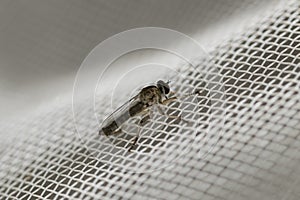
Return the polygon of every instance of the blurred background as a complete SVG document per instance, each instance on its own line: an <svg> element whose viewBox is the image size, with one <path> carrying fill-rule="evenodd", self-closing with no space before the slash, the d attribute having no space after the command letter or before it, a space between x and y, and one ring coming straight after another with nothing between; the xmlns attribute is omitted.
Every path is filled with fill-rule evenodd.
<svg viewBox="0 0 300 200"><path fill-rule="evenodd" d="M0 5L0 54L1 58L0 77L0 88L1 98L0 117L4 120L23 116L45 103L58 102L64 99L71 99L70 95L73 85L76 73L87 54L97 45L104 40L118 33L129 29L141 27L162 27L176 30L194 38L209 51L216 46L223 42L231 35L240 31L256 22L255 18L260 18L272 8L277 6L281 1L271 0L216 0L212 1L206 0L194 1L172 0L160 1L156 0L146 1L104 1L92 0L84 1L80 0L68 1L41 1L37 0L17 1L1 0Z"/></svg>

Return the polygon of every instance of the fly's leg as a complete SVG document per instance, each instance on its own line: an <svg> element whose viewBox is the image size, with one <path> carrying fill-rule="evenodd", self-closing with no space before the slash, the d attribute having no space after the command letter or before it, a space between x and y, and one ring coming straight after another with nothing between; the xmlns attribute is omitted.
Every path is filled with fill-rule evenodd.
<svg viewBox="0 0 300 200"><path fill-rule="evenodd" d="M176 95L178 93L174 91L170 91L168 95L169 96L171 97ZM170 99L168 98L167 98L165 99Z"/></svg>
<svg viewBox="0 0 300 200"><path fill-rule="evenodd" d="M172 91L169 93L169 96L174 96L169 98L167 96L163 102L160 102L164 105L166 105L174 101L178 100L179 99L175 96L172 95L176 95L176 92ZM185 95L181 96L181 98L184 98L196 95L200 95L203 90L197 90L193 92Z"/></svg>
<svg viewBox="0 0 300 200"><path fill-rule="evenodd" d="M143 126L147 123L150 118L150 115L149 114L145 116L139 121L139 129L137 134L135 138L134 138L132 143L128 150L130 152L137 142L139 138L141 129L141 126Z"/></svg>
<svg viewBox="0 0 300 200"><path fill-rule="evenodd" d="M112 135L117 135L121 133L122 133L122 129L120 128L118 129L113 132L112 131Z"/></svg>
<svg viewBox="0 0 300 200"><path fill-rule="evenodd" d="M177 116L173 115L169 115L164 112L162 108L158 105L157 108L160 114L172 119L178 119L184 122L185 123L190 124L190 122L182 118L182 115Z"/></svg>
<svg viewBox="0 0 300 200"><path fill-rule="evenodd" d="M172 97L170 98L169 98L161 102L161 104L166 105L179 99L176 97Z"/></svg>

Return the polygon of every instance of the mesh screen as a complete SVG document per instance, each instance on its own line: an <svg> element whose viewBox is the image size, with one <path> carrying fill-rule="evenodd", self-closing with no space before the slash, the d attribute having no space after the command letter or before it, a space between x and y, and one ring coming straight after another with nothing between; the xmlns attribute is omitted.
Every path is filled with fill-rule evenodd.
<svg viewBox="0 0 300 200"><path fill-rule="evenodd" d="M75 134L70 105L62 105L44 109L18 126L2 126L3 131L12 130L21 133L17 140L1 152L0 191L3 198L32 199L40 198L55 199L69 198L88 199L254 199L258 198L271 199L299 199L300 163L300 122L300 65L300 5L298 1L290 1L284 7L279 9L265 20L223 45L216 48L211 59L197 59L199 71L191 68L182 69L183 77L172 84L181 94L199 88L203 92L197 97L193 97L179 106L175 103L168 113L180 112L193 123L188 125L179 121L167 119L162 116L155 116L148 125L143 128L143 133L133 153L129 154L123 149L130 141L130 136L119 136L111 142L99 139L97 124L90 124L91 119L85 118L85 102L82 101L82 121L79 125L86 128L86 134L90 136L88 142L100 159L95 159ZM98 108L107 107L103 97L99 97ZM213 62L218 68L218 73L210 69ZM107 115L106 110L101 109L100 116ZM223 82L213 81L220 76ZM137 128L128 126L128 131ZM159 127L160 135L155 132ZM221 87L224 93L219 93ZM140 169L144 173L138 173ZM181 134L177 134L179 129Z"/></svg>

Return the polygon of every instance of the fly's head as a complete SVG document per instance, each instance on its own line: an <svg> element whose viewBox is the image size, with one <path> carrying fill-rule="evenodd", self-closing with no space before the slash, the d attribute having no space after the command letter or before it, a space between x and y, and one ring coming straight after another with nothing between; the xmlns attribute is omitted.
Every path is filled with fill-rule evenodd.
<svg viewBox="0 0 300 200"><path fill-rule="evenodd" d="M169 94L170 90L169 82L171 81L165 82L161 80L160 79L157 83L157 87L159 90L161 94L161 96L166 98L167 100L167 95Z"/></svg>

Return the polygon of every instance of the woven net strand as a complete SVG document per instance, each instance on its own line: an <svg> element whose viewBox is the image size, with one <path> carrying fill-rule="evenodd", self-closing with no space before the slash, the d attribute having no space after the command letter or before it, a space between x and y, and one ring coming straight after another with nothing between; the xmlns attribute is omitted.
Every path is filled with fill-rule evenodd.
<svg viewBox="0 0 300 200"><path fill-rule="evenodd" d="M81 125L87 129L87 133L96 132L89 142L95 142L95 148L99 148L98 159L95 159L76 136L71 113L71 108L68 104L46 110L27 120L18 126L4 128L23 133L14 143L1 152L0 179L1 198L17 199L175 199L299 199L300 169L300 45L300 1L290 1L283 8L279 9L266 19L247 31L215 49L210 59L199 60L198 66L202 74L192 68L184 70L185 79L173 86L184 88L201 88L206 86L202 81L206 75L216 76L209 68L212 62L218 67L219 75L223 78L220 84L224 90L223 103L221 107L222 119L216 118L218 123L213 123L210 134L206 135L201 134L211 119L204 114L217 111L212 109L212 97L206 93L196 100L200 106L195 110L193 106L186 115L195 122L191 127L172 125L163 118L158 124L152 123L145 127L145 137L140 140L137 153L127 156L121 151L116 151L116 143L105 143L98 138L96 125L90 123L91 119L85 118L85 101L82 102L83 120ZM165 165L164 160L172 156L171 165L146 173L127 173L110 164L111 163L125 169L127 164L132 169L152 169L151 162L156 166ZM157 135L151 133L161 124L161 134ZM180 136L176 135L176 127L185 133ZM183 150L174 153L171 148ZM105 105L100 98L100 107ZM115 161L117 155L121 160Z"/></svg>

